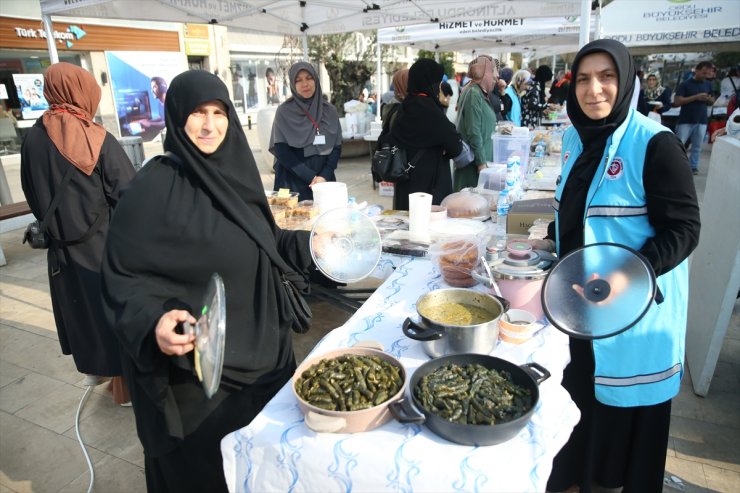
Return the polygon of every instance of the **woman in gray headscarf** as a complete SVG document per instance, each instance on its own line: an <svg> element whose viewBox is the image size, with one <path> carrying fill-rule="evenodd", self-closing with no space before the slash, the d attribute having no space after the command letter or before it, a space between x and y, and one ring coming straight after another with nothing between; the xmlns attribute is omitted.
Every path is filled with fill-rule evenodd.
<svg viewBox="0 0 740 493"><path fill-rule="evenodd" d="M307 62L297 62L289 68L289 79L292 96L278 107L273 125L269 146L269 150L275 157L275 175L274 190L286 188L299 193L299 200L313 199L312 186L317 183L336 180L334 173L341 153L342 135L338 116L335 108L323 98L322 92L318 76L313 66Z"/></svg>

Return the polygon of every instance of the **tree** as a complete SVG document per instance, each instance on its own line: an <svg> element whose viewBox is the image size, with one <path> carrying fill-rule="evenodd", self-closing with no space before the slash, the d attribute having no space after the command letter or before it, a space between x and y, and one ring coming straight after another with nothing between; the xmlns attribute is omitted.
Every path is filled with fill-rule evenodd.
<svg viewBox="0 0 740 493"><path fill-rule="evenodd" d="M309 58L313 61L324 65L331 81L331 89L325 93L331 93L330 101L333 103L341 117L344 113L343 104L357 97L375 71L374 58L374 53L376 38L375 34L367 36L361 33L346 33L314 36L308 37Z"/></svg>
<svg viewBox="0 0 740 493"><path fill-rule="evenodd" d="M448 77L452 77L455 75L454 62L454 52L439 52L439 63L443 65L444 69L444 73L448 75ZM426 50L419 50L418 54L418 58L426 58L434 60L435 58L435 52L430 51Z"/></svg>

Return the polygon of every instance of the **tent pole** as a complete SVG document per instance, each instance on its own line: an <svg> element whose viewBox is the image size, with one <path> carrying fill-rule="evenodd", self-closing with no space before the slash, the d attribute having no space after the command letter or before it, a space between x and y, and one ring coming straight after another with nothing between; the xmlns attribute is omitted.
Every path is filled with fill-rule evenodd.
<svg viewBox="0 0 740 493"><path fill-rule="evenodd" d="M377 88L375 101L376 107L376 121L381 121L380 110L381 103L380 99L383 93L383 78L381 73L382 67L382 47L380 42L379 29L376 34L376 52L377 65L376 69L377 75Z"/></svg>
<svg viewBox="0 0 740 493"><path fill-rule="evenodd" d="M47 45L51 63L54 64L59 62L58 54L55 43L51 18L48 14L43 14L42 17L43 26L47 36Z"/></svg>
<svg viewBox="0 0 740 493"><path fill-rule="evenodd" d="M601 16L602 0L598 0L598 6L596 12L595 20L594 39L596 40L601 39L602 35L601 30Z"/></svg>
<svg viewBox="0 0 740 493"><path fill-rule="evenodd" d="M303 57L303 61L308 61L309 59L308 52L308 48L307 33L304 31L302 34Z"/></svg>
<svg viewBox="0 0 740 493"><path fill-rule="evenodd" d="M579 39L579 48L583 47L583 46L589 42L590 27L591 0L581 0L580 26Z"/></svg>

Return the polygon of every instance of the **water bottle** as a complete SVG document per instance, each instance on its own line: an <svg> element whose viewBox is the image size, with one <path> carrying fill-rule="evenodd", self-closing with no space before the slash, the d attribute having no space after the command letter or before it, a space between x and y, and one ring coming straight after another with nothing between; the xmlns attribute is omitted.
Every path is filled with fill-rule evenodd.
<svg viewBox="0 0 740 493"><path fill-rule="evenodd" d="M510 206L509 197L509 190L504 188L499 194L497 205L497 216L496 220L498 226L503 228L505 232L506 228L507 217L509 210Z"/></svg>
<svg viewBox="0 0 740 493"><path fill-rule="evenodd" d="M545 148L544 143L540 142L536 145L534 155L533 164L531 167L534 172L539 169L544 165Z"/></svg>

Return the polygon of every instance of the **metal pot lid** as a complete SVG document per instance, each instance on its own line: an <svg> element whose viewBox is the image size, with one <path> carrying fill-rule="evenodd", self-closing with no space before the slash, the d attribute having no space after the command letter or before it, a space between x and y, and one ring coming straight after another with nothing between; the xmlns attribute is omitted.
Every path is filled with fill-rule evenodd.
<svg viewBox="0 0 740 493"><path fill-rule="evenodd" d="M213 273L204 293L201 311L195 324L184 323L184 333L195 335L195 342L194 360L196 373L203 386L206 395L209 399L215 394L219 387L222 373L225 343L226 311L225 289L222 279L218 273Z"/></svg>
<svg viewBox="0 0 740 493"><path fill-rule="evenodd" d="M337 208L324 213L316 220L310 235L310 248L312 257L318 269L329 278L338 282L353 282L361 280L371 274L379 261L382 251L382 246L380 234L373 221L364 214L351 208Z"/></svg>
<svg viewBox="0 0 740 493"><path fill-rule="evenodd" d="M638 322L648 310L656 293L656 281L654 272L643 256L629 247L611 243L598 243L579 248L570 253L552 267L542 286L542 305L547 319L557 328L572 337L589 340L610 337L626 330Z"/></svg>

